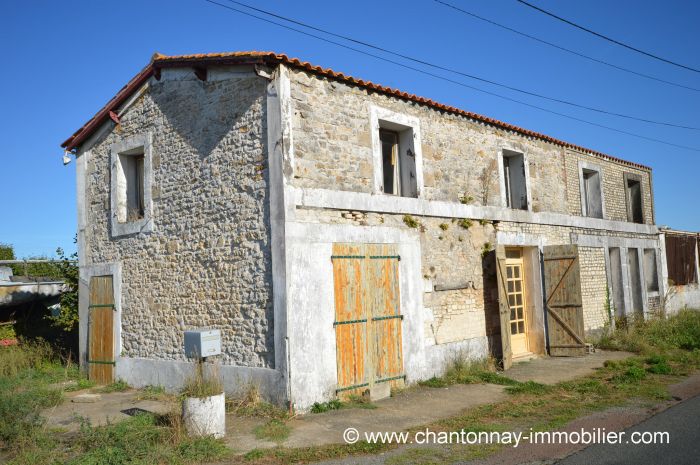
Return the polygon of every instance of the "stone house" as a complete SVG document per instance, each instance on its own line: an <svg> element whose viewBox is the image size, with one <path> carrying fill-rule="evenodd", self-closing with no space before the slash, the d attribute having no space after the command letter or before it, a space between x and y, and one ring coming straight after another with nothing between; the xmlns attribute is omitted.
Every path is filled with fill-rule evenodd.
<svg viewBox="0 0 700 465"><path fill-rule="evenodd" d="M273 53L241 52L170 57L158 54L108 104L62 145L76 156L80 277L80 361L96 379L120 378L135 386L156 385L177 389L190 369L183 350L183 330L202 327L219 328L222 334L222 375L228 391L240 391L253 384L268 398L304 411L314 402L368 390L373 397L387 395L390 388L439 375L455 357L498 357L507 369L513 359L542 354L583 355L585 339L623 315L646 315L660 309L663 287L659 232L655 225L651 168L521 128Z"/></svg>

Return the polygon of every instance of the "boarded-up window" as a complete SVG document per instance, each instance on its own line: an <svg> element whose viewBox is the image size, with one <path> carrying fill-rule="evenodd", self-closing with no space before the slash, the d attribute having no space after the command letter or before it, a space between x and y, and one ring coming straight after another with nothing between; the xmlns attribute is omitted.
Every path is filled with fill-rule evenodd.
<svg viewBox="0 0 700 465"><path fill-rule="evenodd" d="M684 285L692 283L697 283L696 268L696 237L692 235L667 234L665 240L668 274L668 278L676 285Z"/></svg>

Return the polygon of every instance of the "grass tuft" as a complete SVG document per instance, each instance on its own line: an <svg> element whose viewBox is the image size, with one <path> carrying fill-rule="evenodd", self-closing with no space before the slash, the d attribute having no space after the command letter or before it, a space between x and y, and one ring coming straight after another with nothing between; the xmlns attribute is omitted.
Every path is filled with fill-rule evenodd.
<svg viewBox="0 0 700 465"><path fill-rule="evenodd" d="M378 407L370 401L368 397L357 395L350 395L346 400L342 401L338 399L333 399L327 402L323 402L321 403L317 402L312 405L311 413L322 413L334 410L358 408L363 409L375 409Z"/></svg>
<svg viewBox="0 0 700 465"><path fill-rule="evenodd" d="M97 392L104 393L124 392L130 389L130 387L124 380L118 380L114 382L97 389Z"/></svg>
<svg viewBox="0 0 700 465"><path fill-rule="evenodd" d="M278 419L272 419L262 425L255 427L253 432L258 439L264 439L280 443L287 439L292 429L283 421Z"/></svg>
<svg viewBox="0 0 700 465"><path fill-rule="evenodd" d="M187 378L181 393L183 397L194 398L203 398L218 395L224 392L223 386L219 372L219 367L217 364L205 365L201 360L195 363L194 372L191 376Z"/></svg>

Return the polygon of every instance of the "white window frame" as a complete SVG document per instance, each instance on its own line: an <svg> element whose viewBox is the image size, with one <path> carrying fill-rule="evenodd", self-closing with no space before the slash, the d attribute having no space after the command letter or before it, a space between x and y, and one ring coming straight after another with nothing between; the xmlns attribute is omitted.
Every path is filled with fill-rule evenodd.
<svg viewBox="0 0 700 465"><path fill-rule="evenodd" d="M525 175L525 185L527 205L527 210L513 209L514 210L518 210L532 212L532 198L528 154L526 150L512 146L502 146L498 152L497 157L497 162L499 177L499 181L501 202L501 206L505 208L512 209L508 204L506 196L505 173L504 174L503 161L504 157L507 157L506 152L516 153L523 156L523 160Z"/></svg>
<svg viewBox="0 0 700 465"><path fill-rule="evenodd" d="M604 193L604 185L603 170L601 166L596 164L584 161L579 161L578 165L579 183L580 190L581 212L583 217L588 217L586 198L584 184L584 178L583 173L584 169L590 171L594 171L598 173L600 184L600 194L602 209L602 219L607 219L606 209L606 205Z"/></svg>
<svg viewBox="0 0 700 465"><path fill-rule="evenodd" d="M380 129L384 129L398 131L411 130L413 139L413 148L415 165L416 185L417 197L411 197L407 196L403 198L423 198L423 172L422 149L419 118L409 115L397 112L378 106L372 105L370 108L370 124L373 164L373 179L372 194L386 195L383 190L383 169L382 146L379 133Z"/></svg>
<svg viewBox="0 0 700 465"><path fill-rule="evenodd" d="M153 174L152 165L152 133L148 133L131 137L115 143L111 147L110 172L111 181L110 194L110 212L111 236L115 237L150 232L154 230L152 191ZM119 213L120 204L126 201L126 183L120 157L143 152L144 160L144 193L144 216L133 221L119 222Z"/></svg>

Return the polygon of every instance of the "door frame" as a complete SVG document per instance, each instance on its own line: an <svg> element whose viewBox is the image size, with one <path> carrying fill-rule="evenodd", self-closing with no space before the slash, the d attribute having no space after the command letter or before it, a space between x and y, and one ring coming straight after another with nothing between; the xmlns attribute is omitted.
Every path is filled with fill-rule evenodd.
<svg viewBox="0 0 700 465"><path fill-rule="evenodd" d="M546 355L547 341L546 315L544 304L543 259L543 250L544 242L541 237L527 234L521 234L497 232L497 249L503 246L505 254L505 248L521 248L523 252L523 265L525 276L529 276L525 283L528 303L527 307L528 311L529 327L528 345L530 353L534 355ZM509 343L511 351L511 362L504 361L504 366L509 366L508 363L512 363L512 348ZM497 279L501 279L498 275L498 264L496 264ZM496 262L499 259L496 253Z"/></svg>
<svg viewBox="0 0 700 465"><path fill-rule="evenodd" d="M80 267L79 276L79 348L81 369L83 369L86 373L88 368L89 334L90 279L95 276L102 276L111 275L113 280L114 322L113 326L114 356L116 364L114 372L115 379L119 378L118 373L122 348L121 329L122 313L121 298L122 276L122 269L120 261L111 263L98 264Z"/></svg>

